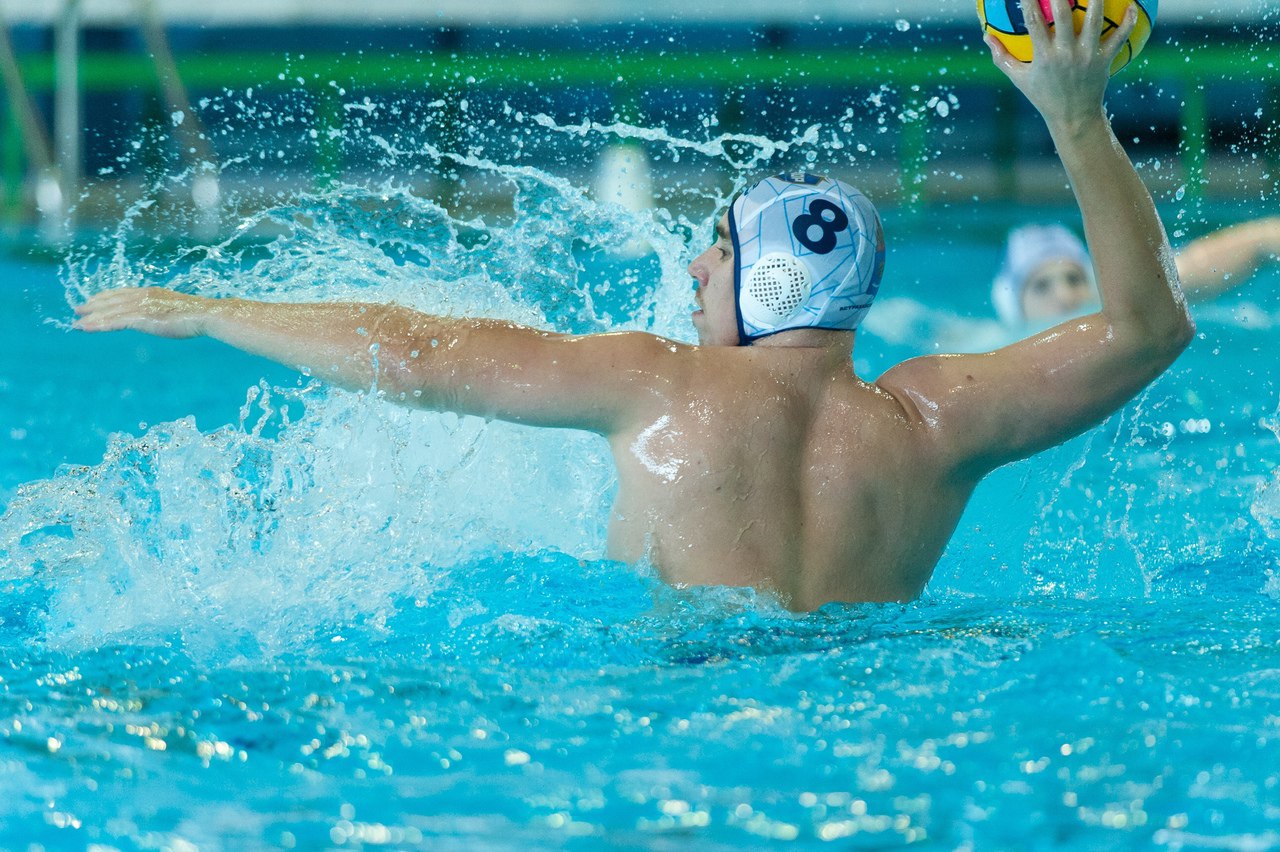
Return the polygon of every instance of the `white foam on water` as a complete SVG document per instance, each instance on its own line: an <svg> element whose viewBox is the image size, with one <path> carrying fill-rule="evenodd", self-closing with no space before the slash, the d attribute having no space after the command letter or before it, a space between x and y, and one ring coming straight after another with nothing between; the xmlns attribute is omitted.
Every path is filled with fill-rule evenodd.
<svg viewBox="0 0 1280 852"><path fill-rule="evenodd" d="M189 651L218 655L276 653L337 636L345 623L379 624L455 582L451 569L504 553L529 554L550 550L601 560L615 475L603 439L583 433L532 428L399 407L372 393L346 393L303 379L298 386L250 388L239 427L202 432L190 417L112 438L99 464L61 469L52 478L20 486L0 523L0 579L28 591L46 644L72 650L117 641L182 641ZM213 242L184 236L180 247L150 245L139 237L160 225L203 173L191 168L163 174L127 205L117 229L66 263L64 281L69 304L120 286L158 285L203 296L283 301L393 302L437 315L495 317L535 327L577 333L635 328L692 340L692 287L685 265L711 231L714 203L697 222L663 209L640 211L594 200L586 186L525 163L487 156L476 147L452 151L423 134L377 132L363 123L394 109L370 102L350 111L342 143L359 148L383 176L308 192L236 194L237 179L278 153L274 147L222 162L218 183L227 194L229 233ZM703 156L708 172L731 179L817 141L816 127L787 142L730 134L703 141L689 141L664 130L589 121L575 128L539 114L519 132L589 136L593 146L621 136L666 150L673 157ZM429 188L448 185L456 171L507 191L507 212L462 215L430 195ZM640 272L617 273L608 252L640 237L651 250ZM231 97L205 110L253 125L264 115L252 96Z"/></svg>

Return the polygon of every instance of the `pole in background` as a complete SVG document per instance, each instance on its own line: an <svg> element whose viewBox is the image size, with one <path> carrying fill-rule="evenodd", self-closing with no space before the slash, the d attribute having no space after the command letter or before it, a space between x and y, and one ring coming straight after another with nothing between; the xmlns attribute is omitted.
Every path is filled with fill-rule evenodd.
<svg viewBox="0 0 1280 852"><path fill-rule="evenodd" d="M221 195L216 155L198 115L192 106L187 90L179 74L165 30L154 0L136 0L141 28L147 50L151 55L167 106L174 119L174 131L183 159L192 166L191 196L196 215L193 229L197 237L210 238L219 234L221 222Z"/></svg>
<svg viewBox="0 0 1280 852"><path fill-rule="evenodd" d="M618 143L607 146L601 153L594 182L594 196L601 202L618 204L631 212L648 214L655 206L649 158L641 145L628 143ZM648 243L638 236L615 248L616 253L625 257L638 257L652 250Z"/></svg>
<svg viewBox="0 0 1280 852"><path fill-rule="evenodd" d="M54 153L43 123L22 77L14 48L10 39L7 21L0 9L0 69L10 106L19 129L23 146L35 183L35 199L42 218L42 232L54 242L60 241L64 232L63 221L64 196L54 159ZM19 185L24 181L18 178Z"/></svg>
<svg viewBox="0 0 1280 852"><path fill-rule="evenodd" d="M42 215L42 225L46 238L59 243L66 242L72 227L71 201L79 194L81 183L81 113L79 71L80 37L80 0L66 0L55 27L55 55L56 83L54 113L55 143L57 151L58 193L56 199L52 186L41 185L37 186L37 205Z"/></svg>

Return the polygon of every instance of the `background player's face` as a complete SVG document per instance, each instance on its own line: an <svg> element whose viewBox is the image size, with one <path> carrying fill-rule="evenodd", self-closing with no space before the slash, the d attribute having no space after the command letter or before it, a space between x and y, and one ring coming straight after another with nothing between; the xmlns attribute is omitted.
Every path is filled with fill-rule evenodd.
<svg viewBox="0 0 1280 852"><path fill-rule="evenodd" d="M1055 259L1044 262L1032 270L1023 289L1022 302L1023 314L1028 321L1051 319L1075 313L1088 304L1097 301L1097 293L1087 272L1078 262L1064 259Z"/></svg>
<svg viewBox="0 0 1280 852"><path fill-rule="evenodd" d="M732 243L728 231L728 214L722 216L716 228L716 239L711 246L690 263L688 271L697 281L696 299L699 309L694 312L692 318L701 345L738 345L739 337L733 280L735 262Z"/></svg>

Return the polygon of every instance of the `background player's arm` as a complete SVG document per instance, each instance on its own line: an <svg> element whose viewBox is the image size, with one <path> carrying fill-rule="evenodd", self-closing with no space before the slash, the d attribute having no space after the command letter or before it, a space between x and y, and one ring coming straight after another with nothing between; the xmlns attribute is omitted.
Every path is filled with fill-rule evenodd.
<svg viewBox="0 0 1280 852"><path fill-rule="evenodd" d="M278 304L235 299L207 299L156 288L120 289L96 295L78 308L77 327L89 331L132 329L159 336L180 338L206 336L309 373L339 387L355 390L376 388L393 401L424 408L490 417L543 426L577 428L609 434L628 425L653 397L646 391L673 345L647 334L629 333L575 337L549 333L501 321L442 318L393 305L365 304Z"/></svg>
<svg viewBox="0 0 1280 852"><path fill-rule="evenodd" d="M1197 301L1206 300L1243 285L1256 273L1264 261L1280 259L1280 217L1269 217L1232 226L1197 239L1186 245L1178 254L1176 261L1182 285L1189 298Z"/></svg>
<svg viewBox="0 0 1280 852"><path fill-rule="evenodd" d="M1043 115L1080 206L1102 300L1101 310L1000 350L982 355L937 356L912 360L884 374L879 384L921 415L946 462L966 478L979 476L996 466L1061 442L1099 422L1167 368L1191 339L1193 329L1177 281L1172 253L1149 195L1112 132L1101 103L1111 61L1134 25L1132 9L1123 24L1099 50L1102 3L1090 4L1080 36L1063 27L1050 34L1035 2L1022 5L1034 47L1035 61L1021 64L989 37L995 61ZM1056 20L1072 20L1068 0L1052 0Z"/></svg>

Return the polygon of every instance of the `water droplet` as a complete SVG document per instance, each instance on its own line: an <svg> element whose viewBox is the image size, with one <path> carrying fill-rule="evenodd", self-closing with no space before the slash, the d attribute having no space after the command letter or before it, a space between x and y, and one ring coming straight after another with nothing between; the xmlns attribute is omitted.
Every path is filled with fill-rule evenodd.
<svg viewBox="0 0 1280 852"><path fill-rule="evenodd" d="M899 19L895 20L895 27L900 32L906 32L910 30L911 26L910 22L905 19Z"/></svg>

